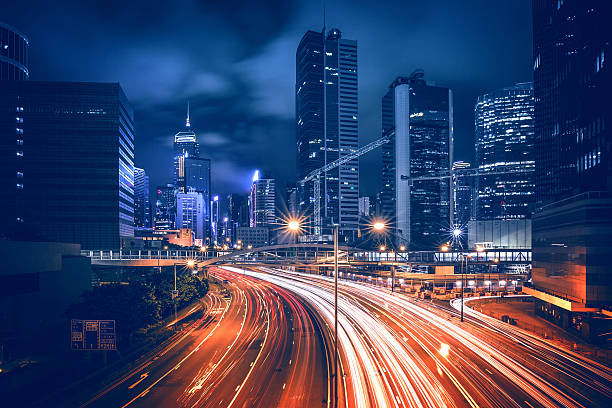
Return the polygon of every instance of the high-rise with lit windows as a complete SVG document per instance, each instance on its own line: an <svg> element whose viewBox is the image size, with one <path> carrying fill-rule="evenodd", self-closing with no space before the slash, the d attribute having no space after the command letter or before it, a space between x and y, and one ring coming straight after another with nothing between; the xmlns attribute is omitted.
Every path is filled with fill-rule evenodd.
<svg viewBox="0 0 612 408"><path fill-rule="evenodd" d="M253 177L251 191L249 199L250 221L250 227L263 227L274 228L277 224L275 200L276 200L275 179L264 174L260 175L260 171L256 170Z"/></svg>
<svg viewBox="0 0 612 408"><path fill-rule="evenodd" d="M310 172L358 149L358 105L357 42L343 38L339 29L332 29L326 32L307 31L302 38L296 53L296 112L297 172L298 180L306 177ZM333 224L338 224L342 238L349 241L356 238L358 229L359 165L357 158L323 174L320 179L320 229L315 214L315 193L312 181L306 184L300 194L300 211L312 217L310 224L315 232L330 236Z"/></svg>
<svg viewBox="0 0 612 408"><path fill-rule="evenodd" d="M479 174L476 180L476 219L481 221L531 218L534 200L534 113L533 83L520 83L513 86L491 92L479 97L475 106L476 161Z"/></svg>
<svg viewBox="0 0 612 408"><path fill-rule="evenodd" d="M22 239L77 243L86 249L120 249L121 237L133 237L134 221L134 127L133 110L119 84L112 83L41 82L35 81L0 81L0 218L0 233L10 239Z"/></svg>
<svg viewBox="0 0 612 408"><path fill-rule="evenodd" d="M188 108L185 128L174 136L174 186L180 191L186 191L185 161L190 158L199 158L199 146L195 132L191 129L190 118Z"/></svg>
<svg viewBox="0 0 612 408"><path fill-rule="evenodd" d="M449 174L453 139L453 108L452 91L448 88L436 86L430 82L425 81L423 71L418 70L408 77L398 77L390 86L382 101L382 135L390 135L391 141L383 146L382 179L383 185L381 195L383 216L389 221L398 240L411 249L433 249L446 240L450 225L450 180L440 176Z"/></svg>
<svg viewBox="0 0 612 408"><path fill-rule="evenodd" d="M141 228L152 228L150 195L149 186L149 178L144 169L135 167L134 170L134 226Z"/></svg>
<svg viewBox="0 0 612 408"><path fill-rule="evenodd" d="M594 313L599 308L612 306L612 277L609 264L609 239L612 228L612 106L609 101L612 94L611 48L612 40L612 3L604 1L566 0L533 0L533 56L535 111L535 179L536 209L533 216L533 289L527 289L536 299L536 312L569 329L596 340L609 335L610 327L605 328L603 316Z"/></svg>

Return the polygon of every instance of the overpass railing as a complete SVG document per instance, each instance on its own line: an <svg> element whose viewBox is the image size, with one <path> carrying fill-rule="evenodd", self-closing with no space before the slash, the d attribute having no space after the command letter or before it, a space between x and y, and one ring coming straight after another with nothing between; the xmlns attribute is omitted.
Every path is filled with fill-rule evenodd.
<svg viewBox="0 0 612 408"><path fill-rule="evenodd" d="M165 260L174 260L185 261L189 260L204 261L218 258L255 261L260 260L279 260L309 262L324 262L333 260L333 252L327 249L315 248L309 249L302 246L295 248L256 248L251 251L209 251L172 249L166 250L147 249L139 250L132 249L115 251L109 250L82 250L81 254L93 260L108 261ZM469 263L504 263L527 264L531 262L532 255L530 250L488 250L484 252L462 252L419 251L401 252L365 251L350 252L346 251L340 251L339 256L340 261L346 262L391 263L453 264L460 263L464 255L469 256Z"/></svg>

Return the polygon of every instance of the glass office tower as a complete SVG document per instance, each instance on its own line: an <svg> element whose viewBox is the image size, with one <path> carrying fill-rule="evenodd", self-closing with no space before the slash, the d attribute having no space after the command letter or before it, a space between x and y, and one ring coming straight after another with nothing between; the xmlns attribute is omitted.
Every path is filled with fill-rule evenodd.
<svg viewBox="0 0 612 408"><path fill-rule="evenodd" d="M27 37L16 29L7 24L0 22L0 80L27 80L29 77L29 71L28 67L29 61L29 41Z"/></svg>
<svg viewBox="0 0 612 408"><path fill-rule="evenodd" d="M133 110L119 84L115 83L87 83L20 81L0 81L0 157L0 216L3 235L16 239L45 240L80 244L87 249L119 249L121 237L133 237L134 219L134 127Z"/></svg>
<svg viewBox="0 0 612 408"><path fill-rule="evenodd" d="M135 227L144 228L152 228L151 215L150 191L149 189L149 178L144 169L134 167L134 223Z"/></svg>
<svg viewBox="0 0 612 408"><path fill-rule="evenodd" d="M272 228L277 225L275 200L276 200L275 179L265 175L260 176L259 171L256 170L253 177L249 200L250 220L250 227L265 227Z"/></svg>
<svg viewBox="0 0 612 408"><path fill-rule="evenodd" d="M188 190L194 191L202 195L204 204L205 202L206 204L203 209L204 229L203 237L197 237L204 239L209 235L211 219L210 209L211 193L211 161L210 159L190 157L185 159L184 163L185 179L185 184Z"/></svg>
<svg viewBox="0 0 612 408"><path fill-rule="evenodd" d="M342 156L355 151L358 147L358 88L357 65L357 41L343 39L339 30L331 29L328 33L311 31L304 34L296 53L296 110L297 174L299 179L306 177L310 172L332 162ZM330 236L333 224L338 224L342 238L349 241L356 238L358 226L359 168L358 158L323 174L320 182L321 234ZM300 193L300 210L313 217L315 196L313 182L308 182ZM314 216L310 225L315 225Z"/></svg>
<svg viewBox="0 0 612 408"><path fill-rule="evenodd" d="M197 142L196 134L191 130L190 119L188 109L185 129L177 133L174 138L174 185L179 191L186 192L185 161L186 159L199 157L199 145Z"/></svg>
<svg viewBox="0 0 612 408"><path fill-rule="evenodd" d="M533 207L535 189L534 182L534 103L532 83L521 83L505 88L480 96L475 106L476 161L480 176L477 180L476 220L499 220L531 218Z"/></svg>
<svg viewBox="0 0 612 408"><path fill-rule="evenodd" d="M612 329L599 327L602 321L594 311L612 305L612 276L608 262L610 232L612 227L612 110L609 101L612 90L612 77L610 67L612 32L609 28L612 17L612 3L606 1L558 0L535 0L533 4L534 56L536 196L537 208L533 216L533 289L531 294L536 297L536 312L563 326L596 340Z"/></svg>
<svg viewBox="0 0 612 408"><path fill-rule="evenodd" d="M447 235L450 228L450 182L448 178L434 178L450 172L451 150L453 138L453 111L452 92L449 88L439 87L425 81L423 71L418 70L408 77L398 77L390 86L382 101L382 134L391 136L391 142L383 145L382 179L383 185L381 196L383 214L391 223L400 242L412 249L432 250L448 239ZM426 177L435 177L427 180L417 180Z"/></svg>

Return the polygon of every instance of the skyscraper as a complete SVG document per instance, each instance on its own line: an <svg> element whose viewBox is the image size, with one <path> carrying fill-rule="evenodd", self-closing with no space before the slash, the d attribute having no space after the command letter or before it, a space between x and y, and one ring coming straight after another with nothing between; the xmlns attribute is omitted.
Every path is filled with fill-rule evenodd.
<svg viewBox="0 0 612 408"><path fill-rule="evenodd" d="M204 230L204 216L207 205L204 201L201 193L191 190L187 192L178 192L176 196L177 213L175 223L177 229L191 229L193 232L196 239L203 240L205 235Z"/></svg>
<svg viewBox="0 0 612 408"><path fill-rule="evenodd" d="M144 169L134 167L134 223L135 227L146 228L152 228L151 217L151 209L149 185L149 178Z"/></svg>
<svg viewBox="0 0 612 408"><path fill-rule="evenodd" d="M534 103L532 83L520 83L513 86L505 88L480 96L475 107L476 159L478 170L480 175L477 180L476 220L498 220L531 218L534 199L534 170L535 166L533 154L534 142ZM486 173L503 173L489 175Z"/></svg>
<svg viewBox="0 0 612 408"><path fill-rule="evenodd" d="M154 228L157 230L169 230L174 229L174 222L176 205L175 200L175 194L176 190L174 185L171 183L162 186L158 186L156 190L156 197L154 221Z"/></svg>
<svg viewBox="0 0 612 408"><path fill-rule="evenodd" d="M545 205L582 192L612 190L612 158L610 140L610 121L612 114L606 99L610 86L609 64L611 35L606 22L611 13L612 5L608 2L568 0L561 1L537 0L533 4L534 26L534 79L535 83L536 139L535 150L536 158L536 200L538 205Z"/></svg>
<svg viewBox="0 0 612 408"><path fill-rule="evenodd" d="M250 211L250 227L265 227L272 228L277 224L275 201L275 181L274 179L264 175L260 177L259 171L257 169L254 174L249 201Z"/></svg>
<svg viewBox="0 0 612 408"><path fill-rule="evenodd" d="M533 289L527 289L536 298L536 312L566 327L577 331L588 337L597 338L596 314L580 312L612 305L612 275L609 268L609 238L612 224L612 111L609 99L612 92L612 77L609 60L611 53L612 33L609 22L612 18L612 4L606 1L558 0L535 0L533 4L534 47L535 141L536 210L533 216Z"/></svg>
<svg viewBox="0 0 612 408"><path fill-rule="evenodd" d="M16 29L0 21L0 80L27 80L29 77L29 71L28 67L29 61L29 41L27 37Z"/></svg>
<svg viewBox="0 0 612 408"><path fill-rule="evenodd" d="M454 205L454 217L453 224L464 230L466 226L472 217L473 213L474 184L474 178L457 176L453 178L453 192L454 197L453 201ZM463 161L453 162L453 170L458 171L464 170L471 167L471 164Z"/></svg>
<svg viewBox="0 0 612 408"><path fill-rule="evenodd" d="M197 143L196 134L191 129L189 113L189 106L188 108L185 129L177 133L174 138L174 186L180 191L186 191L185 161L190 158L199 158L199 144Z"/></svg>
<svg viewBox="0 0 612 408"><path fill-rule="evenodd" d="M451 150L453 139L453 111L452 92L449 88L439 87L425 81L423 71L418 70L408 77L398 77L390 86L382 101L382 135L390 135L391 141L383 146L382 180L383 184L381 196L384 216L391 222L399 239L411 249L434 249L445 239L450 226L450 183L448 178L417 180L423 177L436 177L450 172Z"/></svg>
<svg viewBox="0 0 612 408"><path fill-rule="evenodd" d="M37 239L81 244L83 248L98 249L119 249L121 237L133 237L134 219L134 128L133 109L118 83L93 83L14 81L0 81L0 153L0 223L3 233L10 238Z"/></svg>
<svg viewBox="0 0 612 408"><path fill-rule="evenodd" d="M312 171L356 150L358 146L358 88L357 65L357 41L343 39L338 29L331 29L328 33L309 31L304 34L296 52L296 86L297 172L298 178L302 179ZM331 234L332 224L339 224L341 235L346 240L352 240L356 237L358 226L359 166L358 158L325 173L320 179L320 227L315 212L315 190L312 182L306 184L300 194L300 206L302 212L313 215L314 233Z"/></svg>
<svg viewBox="0 0 612 408"><path fill-rule="evenodd" d="M189 157L184 160L185 185L188 190L192 190L202 195L203 201L206 204L203 209L204 225L204 235L201 239L205 239L210 233L211 216L210 212L211 188L211 160L198 157Z"/></svg>

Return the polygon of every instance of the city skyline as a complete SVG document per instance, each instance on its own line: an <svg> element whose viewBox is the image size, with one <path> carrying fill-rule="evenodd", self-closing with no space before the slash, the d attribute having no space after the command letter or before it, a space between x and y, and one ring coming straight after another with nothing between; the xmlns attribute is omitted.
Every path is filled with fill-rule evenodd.
<svg viewBox="0 0 612 408"><path fill-rule="evenodd" d="M457 0L368 2L364 1L232 0L181 0L171 3L63 0L52 4L34 0L0 7L0 402L8 407L304 407L351 408L388 407L608 408L612 399L612 270L608 257L612 227L612 24L612 0Z"/></svg>
<svg viewBox="0 0 612 408"><path fill-rule="evenodd" d="M30 79L37 80L119 81L135 108L136 124L136 165L146 169L153 187L172 181L172 136L184 121L186 100L191 100L191 121L201 144L201 155L213 160L212 183L219 195L234 192L247 193L253 168L259 168L273 173L282 185L295 179L294 70L295 48L305 31L322 29L322 8L319 4L267 2L259 5L266 16L244 21L213 5L207 6L218 29L234 42L231 46L207 40L205 24L189 25L190 29L178 29L171 23L178 19L202 18L202 9L186 7L169 10L166 15L152 10L148 16L162 35L151 33L151 24L138 20L133 26L124 24L127 15L111 3L107 19L101 20L96 6L82 5L88 28L79 21L52 36L42 35L58 13L59 6L47 11L45 3L31 6L47 12L43 21L15 2L5 10L3 20L26 34L30 40ZM396 77L422 67L437 84L453 89L455 101L456 160L473 161L473 105L480 94L518 82L531 80L530 3L496 5L475 1L469 7L443 1L450 13L440 16L431 6L413 2L392 3L378 14L374 4L352 9L343 2L327 3L327 27L336 26L368 51L359 53L359 145L378 138L380 131L380 100L387 85ZM360 177L360 195L373 195L379 191L380 175L362 171ZM362 168L380 168L380 152L373 152L360 159ZM90 36L90 27L106 27L107 35L83 46L82 40ZM282 153L273 163L261 163L260 159L272 144ZM483 17L497 15L522 20L524 24L494 23ZM404 14L417 15L419 20L408 29L398 17ZM522 46L506 37L505 32L511 29L524 39ZM401 36L406 40L402 47L384 40L390 36ZM53 55L62 55L64 44L70 44L71 54L65 58L53 59ZM115 57L113 63L103 60L109 48ZM73 59L78 56L87 69L77 69ZM149 45L132 53L144 40ZM453 61L451 65L439 63L440 59ZM150 35L143 39L141 27ZM159 61L162 53L170 57ZM481 32L488 32L480 42Z"/></svg>

